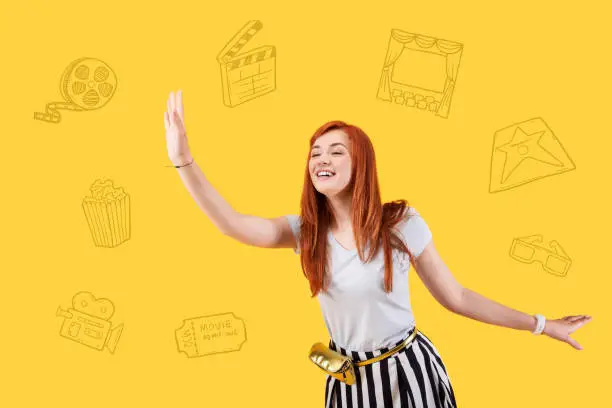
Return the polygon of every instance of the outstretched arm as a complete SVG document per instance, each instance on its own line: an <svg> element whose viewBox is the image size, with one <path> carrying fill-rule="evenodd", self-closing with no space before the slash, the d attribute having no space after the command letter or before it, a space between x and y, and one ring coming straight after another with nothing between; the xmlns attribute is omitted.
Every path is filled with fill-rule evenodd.
<svg viewBox="0 0 612 408"><path fill-rule="evenodd" d="M176 93L171 92L166 104L167 110L164 114L168 155L174 166L178 166L177 171L183 183L199 207L211 221L222 233L243 243L254 246L268 248L296 248L296 242L286 217L266 218L237 212L213 186L201 170L197 162L193 158L189 149L184 121L184 111L181 90Z"/></svg>
<svg viewBox="0 0 612 408"><path fill-rule="evenodd" d="M534 331L536 327L537 321L535 317L503 305L485 297L459 284L441 259L432 241L431 240L415 260L415 268L419 276L432 295L446 308L460 315L486 323L519 330ZM561 319L547 320L543 333L551 337L568 343L580 351L582 347L568 335L592 319L590 316L578 315L580 316L567 316Z"/></svg>

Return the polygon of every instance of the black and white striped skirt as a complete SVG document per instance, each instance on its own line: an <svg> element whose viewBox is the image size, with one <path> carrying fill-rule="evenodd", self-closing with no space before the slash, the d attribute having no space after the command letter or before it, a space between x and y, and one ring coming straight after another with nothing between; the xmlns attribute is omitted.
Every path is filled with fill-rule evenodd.
<svg viewBox="0 0 612 408"><path fill-rule="evenodd" d="M375 363L355 368L356 384L348 385L327 374L325 393L325 408L456 408L454 393L449 376L437 350L428 338L419 329L414 339L404 348L392 355ZM352 358L356 362L379 356L393 347L385 348L366 352L346 350L336 346L331 339L329 343L330 348ZM406 337L416 329L413 328Z"/></svg>

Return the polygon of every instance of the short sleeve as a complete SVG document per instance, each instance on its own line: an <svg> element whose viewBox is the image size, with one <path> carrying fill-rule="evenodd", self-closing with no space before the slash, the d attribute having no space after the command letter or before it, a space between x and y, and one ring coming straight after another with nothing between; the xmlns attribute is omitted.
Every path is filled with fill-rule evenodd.
<svg viewBox="0 0 612 408"><path fill-rule="evenodd" d="M297 244L297 248L293 248L293 250L295 254L300 254L299 238L301 219L300 221L300 216L296 215L286 215L285 217L287 218L293 234L296 239Z"/></svg>
<svg viewBox="0 0 612 408"><path fill-rule="evenodd" d="M432 234L428 226L425 221L415 209L411 207L409 207L403 221L399 224L398 228L404 238L404 241L414 257L418 257L427 245L432 240Z"/></svg>

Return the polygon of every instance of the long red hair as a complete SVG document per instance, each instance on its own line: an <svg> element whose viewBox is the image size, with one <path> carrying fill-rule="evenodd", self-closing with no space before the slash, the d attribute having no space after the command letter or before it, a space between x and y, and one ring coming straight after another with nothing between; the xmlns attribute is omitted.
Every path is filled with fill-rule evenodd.
<svg viewBox="0 0 612 408"><path fill-rule="evenodd" d="M351 142L350 152L352 160L351 178L348 187L353 193L351 213L351 219L357 251L362 262L369 262L379 251L381 244L384 252L384 289L388 294L392 289L392 248L397 249L408 254L412 263L414 258L403 241L393 228L403 217L409 203L403 199L382 204L377 174L374 149L370 139L363 130L356 126L340 121L331 121L318 128L310 139L308 155L301 200L301 224L299 244L302 270L309 281L312 297L316 296L321 290L326 291L330 282L326 273L327 259L327 236L331 222L332 212L326 196L317 191L312 182L308 165L310 150L317 138L332 129L343 129ZM365 247L370 241L369 252L366 258Z"/></svg>

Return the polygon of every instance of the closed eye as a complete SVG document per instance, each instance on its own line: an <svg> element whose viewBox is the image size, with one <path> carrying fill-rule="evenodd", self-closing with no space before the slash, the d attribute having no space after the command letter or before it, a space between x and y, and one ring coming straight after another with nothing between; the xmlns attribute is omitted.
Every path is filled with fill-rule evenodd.
<svg viewBox="0 0 612 408"><path fill-rule="evenodd" d="M333 152L332 155L336 154L340 155L344 154L341 152ZM313 158L318 156L321 154L314 154L310 156Z"/></svg>

